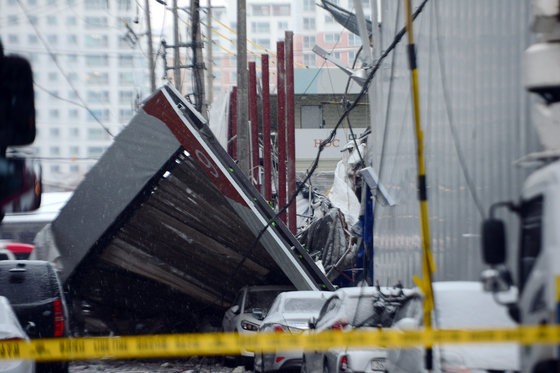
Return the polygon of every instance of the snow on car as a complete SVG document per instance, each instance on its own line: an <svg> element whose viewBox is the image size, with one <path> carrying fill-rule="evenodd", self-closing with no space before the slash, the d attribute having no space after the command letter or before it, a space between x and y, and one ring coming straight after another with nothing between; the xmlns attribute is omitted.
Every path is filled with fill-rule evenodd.
<svg viewBox="0 0 560 373"><path fill-rule="evenodd" d="M7 298L3 296L0 296L0 342L22 340L29 341L29 339L19 322ZM26 360L12 360L0 359L0 372L5 373L33 373L35 370L35 365L34 361Z"/></svg>
<svg viewBox="0 0 560 373"><path fill-rule="evenodd" d="M284 292L278 295L271 306L267 316L263 321L259 331L264 332L300 333L309 328L309 320L314 317L317 317L322 307L332 294L332 292L312 291L291 291L289 292ZM292 350L288 351L278 351L274 353L255 352L254 368L255 372L263 372L276 371L291 368L300 367L302 360L302 350Z"/></svg>

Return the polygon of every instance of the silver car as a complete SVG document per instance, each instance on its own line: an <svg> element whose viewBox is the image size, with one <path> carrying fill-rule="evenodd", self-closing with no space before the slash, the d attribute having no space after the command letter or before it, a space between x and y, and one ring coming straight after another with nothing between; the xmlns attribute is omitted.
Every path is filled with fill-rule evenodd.
<svg viewBox="0 0 560 373"><path fill-rule="evenodd" d="M391 325L395 314L410 291L406 289L382 287L356 287L338 289L323 307L317 319L311 322L315 328L311 331L315 333L330 329L341 330L341 332L355 328L372 328L387 327ZM305 351L301 368L301 372L381 372L385 371L386 350L382 348L345 348L335 347L325 351L313 350Z"/></svg>
<svg viewBox="0 0 560 373"><path fill-rule="evenodd" d="M236 332L242 334L251 334L257 332L263 320L267 314L269 308L276 297L280 292L295 290L293 286L288 286L282 285L280 286L247 286L242 288L238 293L233 304L225 312L222 322L222 328L224 332ZM254 355L253 351L242 350L239 355L252 359Z"/></svg>
<svg viewBox="0 0 560 373"><path fill-rule="evenodd" d="M263 321L259 331L264 332L301 333L309 328L309 318L317 317L323 305L332 294L332 292L312 291L292 291L282 293L277 296L271 307L267 316ZM266 372L282 370L290 368L300 368L302 360L302 350L293 350L289 351L278 351L274 353L269 353L255 352L254 371L259 372Z"/></svg>

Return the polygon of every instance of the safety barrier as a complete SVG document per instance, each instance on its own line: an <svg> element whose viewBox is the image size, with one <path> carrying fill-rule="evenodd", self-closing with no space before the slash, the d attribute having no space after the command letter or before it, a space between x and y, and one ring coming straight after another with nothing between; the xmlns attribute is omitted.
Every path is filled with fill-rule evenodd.
<svg viewBox="0 0 560 373"><path fill-rule="evenodd" d="M560 326L522 326L517 328L502 329L458 330L409 330L403 331L392 329L353 330L349 331L330 330L314 334L306 334L259 333L252 335L242 335L231 333L149 335L112 337L96 337L53 339L37 339L30 342L22 341L9 341L0 343L0 359L30 359L38 361L69 360L152 358L237 354L242 349L251 351L260 350L267 352L286 350L325 350L332 347L380 347L391 348L424 345L470 343L516 343L524 345L539 344L560 344Z"/></svg>

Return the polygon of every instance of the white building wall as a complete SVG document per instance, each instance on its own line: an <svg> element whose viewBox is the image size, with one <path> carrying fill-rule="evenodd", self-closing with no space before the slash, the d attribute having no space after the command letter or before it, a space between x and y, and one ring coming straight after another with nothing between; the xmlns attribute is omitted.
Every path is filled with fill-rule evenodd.
<svg viewBox="0 0 560 373"><path fill-rule="evenodd" d="M131 0L0 0L0 34L6 54L17 54L29 58L34 72L38 132L33 147L35 156L41 160L45 190L62 190L74 188L94 162L111 143L112 138L103 127L114 135L118 134L133 114L137 103L147 95L149 89L148 64L140 48L140 43L144 44L142 18L135 23L137 12L136 3ZM133 44L124 37L128 34L133 39L137 38ZM101 124L92 117L89 110L96 115ZM132 32L128 32L124 22L127 21ZM53 60L54 55L59 66Z"/></svg>

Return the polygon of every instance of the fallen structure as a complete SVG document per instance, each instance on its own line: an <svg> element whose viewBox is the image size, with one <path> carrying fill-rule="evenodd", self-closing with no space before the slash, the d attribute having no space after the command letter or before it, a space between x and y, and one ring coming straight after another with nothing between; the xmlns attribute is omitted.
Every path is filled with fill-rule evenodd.
<svg viewBox="0 0 560 373"><path fill-rule="evenodd" d="M332 290L333 286L290 232L215 139L201 115L170 86L164 86L149 99L88 174L54 222L38 235L36 253L38 258L51 260L59 265L74 315L73 329L77 333L120 334L189 331L200 330L206 318L221 318L224 309L232 302L237 290L246 284L293 284L299 289Z"/></svg>

